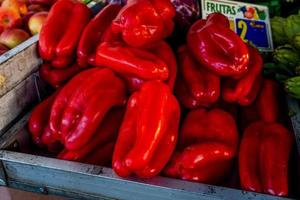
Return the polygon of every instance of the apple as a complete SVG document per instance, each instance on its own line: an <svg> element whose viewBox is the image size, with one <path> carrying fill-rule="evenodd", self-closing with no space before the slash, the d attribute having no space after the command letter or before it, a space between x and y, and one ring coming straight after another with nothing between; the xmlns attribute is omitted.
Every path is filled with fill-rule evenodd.
<svg viewBox="0 0 300 200"><path fill-rule="evenodd" d="M1 9L2 8L6 10L10 10L15 13L16 16L17 14L20 19L20 11L19 4L17 0L4 0L1 5Z"/></svg>
<svg viewBox="0 0 300 200"><path fill-rule="evenodd" d="M48 12L42 11L44 12L40 12L36 13L30 17L30 18L28 22L28 27L32 35L34 35L40 32L41 29L43 24L47 18L48 14Z"/></svg>
<svg viewBox="0 0 300 200"><path fill-rule="evenodd" d="M8 51L10 49L4 45L0 43L0 55L1 55Z"/></svg>
<svg viewBox="0 0 300 200"><path fill-rule="evenodd" d="M28 39L30 36L27 32L21 29L7 29L3 31L0 36L0 43L4 44L6 46L11 49Z"/></svg>
<svg viewBox="0 0 300 200"><path fill-rule="evenodd" d="M13 11L9 9L0 8L0 27L4 28L2 29L11 28L16 28L21 26L22 24L22 18L21 20L20 15L17 14Z"/></svg>

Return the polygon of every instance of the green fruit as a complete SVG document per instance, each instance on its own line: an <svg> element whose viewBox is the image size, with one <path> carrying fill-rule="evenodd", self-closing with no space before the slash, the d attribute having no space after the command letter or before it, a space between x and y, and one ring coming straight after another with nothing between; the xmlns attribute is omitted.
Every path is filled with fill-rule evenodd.
<svg viewBox="0 0 300 200"><path fill-rule="evenodd" d="M290 45L283 45L285 46L281 46L275 49L273 57L274 61L287 67L291 69L291 68L293 69L297 66L299 65L300 61L300 56L296 50Z"/></svg>
<svg viewBox="0 0 300 200"><path fill-rule="evenodd" d="M300 33L300 15L289 15L291 16L287 17L286 21L283 25L284 30L288 40L289 40L291 43L294 37L297 33Z"/></svg>
<svg viewBox="0 0 300 200"><path fill-rule="evenodd" d="M287 38L285 34L285 32L283 28L283 25L286 21L286 19L281 17L276 16L270 20L271 22L271 27L273 40L274 44L278 45L282 45L286 43L287 43Z"/></svg>
<svg viewBox="0 0 300 200"><path fill-rule="evenodd" d="M300 76L298 76L290 78L285 81L285 91L291 96L295 98L300 99Z"/></svg>
<svg viewBox="0 0 300 200"><path fill-rule="evenodd" d="M296 34L293 39L293 43L294 47L298 49L299 51L300 49L300 32Z"/></svg>

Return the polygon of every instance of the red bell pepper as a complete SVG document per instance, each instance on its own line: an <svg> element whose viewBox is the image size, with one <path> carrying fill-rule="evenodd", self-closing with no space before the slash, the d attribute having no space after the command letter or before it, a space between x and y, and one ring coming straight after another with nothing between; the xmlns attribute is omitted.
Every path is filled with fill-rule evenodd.
<svg viewBox="0 0 300 200"><path fill-rule="evenodd" d="M148 46L147 45L147 50L152 53L153 53L167 65L169 72L169 78L164 82L169 86L171 90L173 90L177 73L177 65L176 58L170 46L164 41L160 41L155 43ZM141 88L142 84L146 81L135 77L122 77L126 80L127 86L130 92L133 92L138 90Z"/></svg>
<svg viewBox="0 0 300 200"><path fill-rule="evenodd" d="M200 106L209 106L216 102L220 95L220 77L209 71L201 66L201 64L197 63L192 56L186 46L181 46L178 51L179 59L179 70L181 73L181 77L177 80L176 89L176 93L178 98L183 105L187 108L196 108Z"/></svg>
<svg viewBox="0 0 300 200"><path fill-rule="evenodd" d="M173 91L177 74L177 63L175 55L171 47L164 41L160 41L154 44L153 44L149 50L153 53L163 61L165 62L168 67L169 73L169 78L165 81L166 83L170 87L171 91Z"/></svg>
<svg viewBox="0 0 300 200"><path fill-rule="evenodd" d="M211 14L206 21L204 20L199 20L193 24L189 31L187 35L187 39L188 45L197 60L205 67L211 70L217 74L221 76L241 76L247 72L249 59L249 54L247 46L237 34L230 30L229 25L228 19L221 18L221 14Z"/></svg>
<svg viewBox="0 0 300 200"><path fill-rule="evenodd" d="M80 39L77 50L77 60L79 65L83 67L87 67L88 65L88 61L96 52L97 47L103 39L103 36L106 30L110 27L112 20L116 17L119 12L121 8L121 6L116 4L109 4L98 13L89 23L85 28Z"/></svg>
<svg viewBox="0 0 300 200"><path fill-rule="evenodd" d="M155 79L162 80L167 80L169 77L169 73L168 66L158 57L154 54L144 50L126 46L120 43L116 43L114 44L105 42L98 46L96 57L96 65L102 67L107 67L112 69L118 73L122 76L133 77L139 78L145 80L151 80Z"/></svg>
<svg viewBox="0 0 300 200"><path fill-rule="evenodd" d="M115 147L113 157L113 169L120 177L126 177L133 173L134 173L140 177L146 178L153 177L161 171L171 156L175 147L177 139L177 133L179 125L180 111L179 105L176 99L172 94L169 87L160 81L149 81L142 85L140 91L133 93L128 102L124 119L120 129L118 138Z"/></svg>
<svg viewBox="0 0 300 200"><path fill-rule="evenodd" d="M249 106L245 107L242 107L242 127L246 128L248 125L256 121L273 122L279 122L281 117L280 114L279 104L280 100L280 94L279 87L278 83L273 80L267 79L263 79L261 89L254 103Z"/></svg>
<svg viewBox="0 0 300 200"><path fill-rule="evenodd" d="M239 156L239 166L240 182L243 189L258 192L262 192L280 196L288 196L288 166L293 139L292 135L283 125L276 123L268 123L260 121L250 125L245 131L241 142Z"/></svg>
<svg viewBox="0 0 300 200"><path fill-rule="evenodd" d="M72 66L65 69L57 69L52 67L51 64L47 63L46 63L42 65L39 70L39 74L42 79L52 86L52 87L57 88L61 86L68 81L68 80L81 71L81 68L76 64L72 65Z"/></svg>
<svg viewBox="0 0 300 200"><path fill-rule="evenodd" d="M222 90L222 96L224 100L230 103L232 103L236 102L243 106L245 106L249 105L253 103L259 92L262 79L263 60L258 51L258 50L250 46L249 45L249 50L250 60L247 73L239 79L238 80L232 79L227 79L223 85Z"/></svg>
<svg viewBox="0 0 300 200"><path fill-rule="evenodd" d="M114 107L124 105L126 98L126 91L122 80L115 75L110 69L90 69L78 74L60 91L52 107L50 118L50 128L53 132L58 133L60 138L66 149L71 150L82 148L93 136L97 128L104 118L109 110Z"/></svg>
<svg viewBox="0 0 300 200"><path fill-rule="evenodd" d="M172 159L165 170L165 174L169 176L183 179L207 183L217 183L224 179L228 175L234 159L237 153L238 143L238 133L235 121L229 113L219 109L214 109L210 111L206 111L205 109L197 109L189 112L186 117L183 123L180 134L180 142L177 150Z"/></svg>
<svg viewBox="0 0 300 200"><path fill-rule="evenodd" d="M128 1L126 5L122 8L118 15L112 24L112 28L113 32L117 33L121 33L124 41L131 46L138 47L153 43L167 37L172 33L174 28L174 24L173 19L175 15L175 9L170 0L135 0L131 1Z"/></svg>
<svg viewBox="0 0 300 200"><path fill-rule="evenodd" d="M32 139L35 144L41 147L44 146L44 145L41 140L42 135L44 132L49 120L50 110L51 112L51 107L57 95L57 92L56 92L46 99L37 105L33 110L30 116L28 123L29 132L31 133Z"/></svg>
<svg viewBox="0 0 300 200"><path fill-rule="evenodd" d="M124 113L124 109L113 109L115 110L111 110L103 120L101 124L97 129L94 135L86 145L79 149L75 150L70 150L66 149L59 154L58 157L60 159L76 161L84 161L84 160L89 158L90 157L92 152L98 149L100 152L102 147L102 146L108 144L108 143L112 143L114 144L117 138L119 129L122 122ZM106 156L108 155L99 155L99 158L95 160L101 160L101 156ZM104 159L102 160L106 160L108 159Z"/></svg>
<svg viewBox="0 0 300 200"><path fill-rule="evenodd" d="M81 34L84 28L90 20L92 13L90 9L84 4L79 2L75 2L71 0L58 0L52 7L49 12L48 16L41 30L39 37L39 51L40 55L44 60L49 61L55 61L51 63L55 67L66 67L72 61L72 57L76 49Z"/></svg>

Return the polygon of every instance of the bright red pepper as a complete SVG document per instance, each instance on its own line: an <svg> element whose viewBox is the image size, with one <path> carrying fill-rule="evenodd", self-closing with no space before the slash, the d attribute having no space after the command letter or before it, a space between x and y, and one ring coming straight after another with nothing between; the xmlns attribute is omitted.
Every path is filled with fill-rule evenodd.
<svg viewBox="0 0 300 200"><path fill-rule="evenodd" d="M189 112L184 121L181 129L179 146L171 161L165 170L165 174L169 176L183 179L207 183L217 183L224 179L228 175L234 159L237 153L238 143L238 133L235 121L229 113L219 109L214 109L210 111L206 111L205 109L197 109Z"/></svg>
<svg viewBox="0 0 300 200"><path fill-rule="evenodd" d="M75 150L70 150L66 149L59 154L58 157L60 159L76 161L82 161L91 157L92 152L97 150L101 151L102 146L108 144L108 143L112 143L114 144L117 138L119 129L122 122L124 113L124 109L112 109L103 120L101 124L97 129L94 135L86 145L79 149ZM108 156L106 155L98 155L99 158L95 160L100 161L102 156ZM105 161L108 159L102 159ZM110 159L112 158L111 156Z"/></svg>
<svg viewBox="0 0 300 200"><path fill-rule="evenodd" d="M77 50L77 60L79 65L83 67L87 67L88 65L88 61L96 52L97 47L103 39L103 36L106 30L110 27L112 20L116 17L119 12L121 8L121 6L116 4L109 4L98 13L89 23L85 28L80 39Z"/></svg>
<svg viewBox="0 0 300 200"><path fill-rule="evenodd" d="M153 53L167 65L169 72L169 78L164 82L169 85L170 89L173 90L177 73L177 65L176 58L170 46L164 41L160 41L148 46L147 49L149 52ZM138 90L141 88L142 84L146 81L135 77L123 77L126 81L129 91L133 92Z"/></svg>
<svg viewBox="0 0 300 200"><path fill-rule="evenodd" d="M277 82L273 80L267 79L263 79L261 89L254 103L249 106L245 107L242 107L242 127L246 128L248 125L256 121L273 122L279 122L281 117L280 114L280 106L279 108L280 102L280 95L279 86Z"/></svg>
<svg viewBox="0 0 300 200"><path fill-rule="evenodd" d="M81 34L84 28L90 20L92 13L90 9L84 4L79 2L75 2L71 0L58 0L52 7L49 12L48 16L41 30L39 37L39 52L41 57L45 60L49 61L53 61L52 64L55 67L66 67L72 61L72 57L76 49Z"/></svg>
<svg viewBox="0 0 300 200"><path fill-rule="evenodd" d="M168 161L172 154L176 144L179 125L180 111L179 105L176 99L172 94L169 87L160 81L149 81L144 84L139 91L134 93L129 99L124 119L120 129L118 138L115 147L113 157L113 169L119 176L126 177L133 173L137 174L139 177L148 178L157 175L163 168Z"/></svg>
<svg viewBox="0 0 300 200"><path fill-rule="evenodd" d="M33 110L31 114L28 122L29 132L31 133L33 142L37 145L41 147L44 145L41 140L42 135L44 132L49 120L50 110L51 112L51 107L57 95L57 92L52 95L37 105Z"/></svg>
<svg viewBox="0 0 300 200"><path fill-rule="evenodd" d="M249 54L247 46L237 34L230 30L228 20L220 14L212 14L208 16L207 20L199 20L193 24L189 31L187 35L187 39L188 45L197 60L205 67L213 71L217 74L221 76L241 76L247 72L249 59Z"/></svg>
<svg viewBox="0 0 300 200"><path fill-rule="evenodd" d="M293 139L292 135L283 125L276 123L268 123L260 121L250 125L245 131L241 142L239 156L239 172L241 185L243 189L258 192L262 192L280 196L288 196L288 166Z"/></svg>
<svg viewBox="0 0 300 200"><path fill-rule="evenodd" d="M238 80L232 79L227 79L223 85L222 90L222 96L224 100L230 103L232 103L236 102L243 106L245 106L249 105L253 103L259 92L262 79L263 60L259 53L257 49L250 46L249 45L249 50L250 60L247 73L239 79Z"/></svg>
<svg viewBox="0 0 300 200"><path fill-rule="evenodd" d="M50 127L52 131L57 133L60 135L62 142L67 150L75 150L81 148L88 143L88 142L94 135L97 128L101 123L110 109L116 106L124 105L126 98L126 90L123 81L119 78L109 69L90 69L78 74L64 87L58 95L52 107L50 118ZM81 78L85 81L78 82Z"/></svg>
<svg viewBox="0 0 300 200"><path fill-rule="evenodd" d="M42 65L39 70L39 74L42 79L52 86L52 87L57 88L61 86L68 81L68 80L81 71L81 68L76 64L72 65L72 66L65 69L59 69L53 68L51 64L47 63L46 63Z"/></svg>
<svg viewBox="0 0 300 200"><path fill-rule="evenodd" d="M187 108L196 108L200 106L209 106L216 102L219 98L220 94L220 77L211 72L204 68L194 59L189 51L186 46L181 46L178 51L179 59L179 69L181 76L177 81L176 88L176 93L178 98L183 105Z"/></svg>
<svg viewBox="0 0 300 200"><path fill-rule="evenodd" d="M133 77L139 78L145 80L151 80L155 79L162 80L167 80L169 77L169 73L168 66L158 57L156 55L145 50L130 47L120 43L109 43L105 42L98 46L96 57L96 65L102 67L107 67L112 69L118 73L122 76Z"/></svg>
<svg viewBox="0 0 300 200"><path fill-rule="evenodd" d="M116 33L122 33L123 40L128 44L132 46L137 47L153 43L167 37L172 33L174 26L173 19L175 15L175 9L170 0L134 0L132 1L128 1L126 5L122 8L118 15L112 24L112 30Z"/></svg>

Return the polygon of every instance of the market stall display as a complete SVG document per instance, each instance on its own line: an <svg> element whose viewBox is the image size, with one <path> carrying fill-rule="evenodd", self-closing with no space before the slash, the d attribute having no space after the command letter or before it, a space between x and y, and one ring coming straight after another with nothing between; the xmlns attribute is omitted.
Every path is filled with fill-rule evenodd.
<svg viewBox="0 0 300 200"><path fill-rule="evenodd" d="M245 198L277 198L274 196L298 197L297 167L299 161L296 155L295 138L282 100L280 87L275 81L263 76L263 58L255 46L246 43L232 30L228 18L220 13L212 13L203 19L193 19L190 23L190 27L177 33L176 9L169 0L128 0L124 6L117 4L107 4L94 18L90 9L82 3L69 0L58 0L52 7L41 31L38 49L43 62L39 71L40 76L51 88L52 94L34 107L31 113L27 115L2 137L5 142L1 143L1 148L16 150L14 145L18 143L20 153L15 154L10 151L1 151L3 159L3 168L9 179L3 178L4 184L16 184L24 179L23 186L30 182L35 185L45 184L56 189L61 184L50 179L46 181L16 174L10 170L19 165L14 156L24 156L24 169L32 165L45 176L42 171L48 169L55 175L62 173L64 178L73 174L75 178L64 186L69 190L76 188L72 183L79 178L80 170L67 169L63 164L74 164L59 159L80 162L83 168L96 165L105 166L103 174L92 178L89 172L82 175L82 179L92 179L102 188L99 192L83 189L80 194L95 194L113 198L122 198L122 184L129 180L128 192L139 193L134 188L157 191L155 185L166 187L157 194L172 192L179 199L181 194L188 198L204 198L206 190L211 187L216 193L217 198L229 198L228 193L232 191L233 199L242 198L243 190L252 191L243 193ZM202 187L199 191L192 189L186 190L192 192L175 191L179 187L184 188L185 183L193 188ZM26 159L41 160L46 165L37 166ZM58 31L54 25L63 15L66 20L60 20L62 28ZM116 189L116 192L104 191L105 183ZM78 21L72 21L72 14L80 11ZM155 194L141 194L141 198L154 198ZM170 177L195 183L191 183L162 177ZM179 34L186 39L175 41ZM24 153L39 155L35 157ZM179 184L176 188L171 183ZM144 182L144 187L139 185Z"/></svg>

